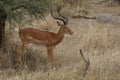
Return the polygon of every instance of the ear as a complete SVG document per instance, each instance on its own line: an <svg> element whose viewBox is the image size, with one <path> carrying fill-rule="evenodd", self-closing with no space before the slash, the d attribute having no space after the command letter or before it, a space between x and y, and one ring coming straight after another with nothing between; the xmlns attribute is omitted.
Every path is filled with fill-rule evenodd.
<svg viewBox="0 0 120 80"><path fill-rule="evenodd" d="M57 21L58 26L61 26L61 24Z"/></svg>

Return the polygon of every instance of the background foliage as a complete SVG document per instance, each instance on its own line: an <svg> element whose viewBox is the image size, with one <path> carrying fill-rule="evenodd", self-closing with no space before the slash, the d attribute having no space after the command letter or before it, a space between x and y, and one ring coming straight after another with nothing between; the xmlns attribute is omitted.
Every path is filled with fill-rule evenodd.
<svg viewBox="0 0 120 80"><path fill-rule="evenodd" d="M32 20L34 18L41 18L43 17L43 13L47 11L46 10L48 6L48 0L0 0L0 11L1 9L2 13L0 13L0 15L2 15L6 14L7 15L7 19L8 21L11 25L15 25L17 23L19 25L21 25L24 19L24 21L27 21L24 23L29 22L28 20L28 16L30 21L30 19Z"/></svg>

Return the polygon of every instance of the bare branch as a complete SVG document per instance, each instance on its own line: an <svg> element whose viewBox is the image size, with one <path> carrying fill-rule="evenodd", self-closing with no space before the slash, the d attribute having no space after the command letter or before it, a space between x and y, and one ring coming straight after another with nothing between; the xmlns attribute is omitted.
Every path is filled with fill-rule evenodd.
<svg viewBox="0 0 120 80"><path fill-rule="evenodd" d="M79 15L74 16L70 17L75 19L78 18L90 19L96 19L96 17L92 17Z"/></svg>
<svg viewBox="0 0 120 80"><path fill-rule="evenodd" d="M80 48L80 54L82 58L86 64L86 65L83 75L83 77L84 79L87 73L87 71L90 65L90 60L88 58L87 61L83 54L82 50Z"/></svg>

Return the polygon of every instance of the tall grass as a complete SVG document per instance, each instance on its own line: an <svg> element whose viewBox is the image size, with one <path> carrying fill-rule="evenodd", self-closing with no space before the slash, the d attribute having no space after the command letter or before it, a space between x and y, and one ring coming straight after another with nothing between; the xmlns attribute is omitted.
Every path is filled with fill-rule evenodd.
<svg viewBox="0 0 120 80"><path fill-rule="evenodd" d="M119 72L120 66L120 57L119 59L120 53L120 29L119 25L115 25L111 24L103 23L96 22L95 20L75 19L74 20L69 18L69 21L68 25L74 32L75 33L71 36L66 35L63 41L58 45L54 48L54 60L50 66L47 58L47 54L46 49L44 46L36 45L32 45L30 44L25 51L24 57L23 60L24 63L21 70L18 70L14 69L14 63L18 50L21 45L21 41L20 39L17 31L12 32L8 30L6 30L7 35L6 36L6 51L4 51L0 50L0 76L0 80L78 80L82 79L83 69L84 71L85 65L85 64L81 57L79 53L79 49L82 49L85 56L85 57L90 59L91 64L87 72L87 74L85 78L87 80L119 80L120 78L120 70ZM56 31L60 28L56 25L55 19L54 21L49 14L46 18L47 22L48 20L48 24L47 25L46 21L33 21L33 25L28 25L25 27L33 27L38 29L45 30L46 28L53 32L58 32Z"/></svg>

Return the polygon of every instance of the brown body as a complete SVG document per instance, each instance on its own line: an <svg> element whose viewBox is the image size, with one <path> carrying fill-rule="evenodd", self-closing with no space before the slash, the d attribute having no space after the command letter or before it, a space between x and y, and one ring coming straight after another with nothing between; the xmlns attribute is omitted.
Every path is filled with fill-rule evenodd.
<svg viewBox="0 0 120 80"><path fill-rule="evenodd" d="M22 42L29 42L27 43L32 42L38 44L49 46L54 46L61 42L63 39L65 34L64 27L60 27L59 31L58 32L58 33L49 32L47 31L43 31L32 28L28 28L21 30L20 31L20 36L22 40ZM71 32L70 34L72 34L72 31L70 31L70 30L69 28L69 32Z"/></svg>
<svg viewBox="0 0 120 80"><path fill-rule="evenodd" d="M62 24L58 23L60 27L57 33L49 32L47 31L43 31L32 28L28 28L20 30L19 34L22 41L22 46L21 46L19 51L18 54L17 58L19 63L21 64L21 58L23 55L25 49L29 43L35 43L41 45L45 45L47 48L47 53L50 60L54 59L53 58L53 48L63 40L65 34L68 34L72 35L73 33L69 27L65 27L67 26L64 24ZM55 19L57 17L55 17L52 15Z"/></svg>

